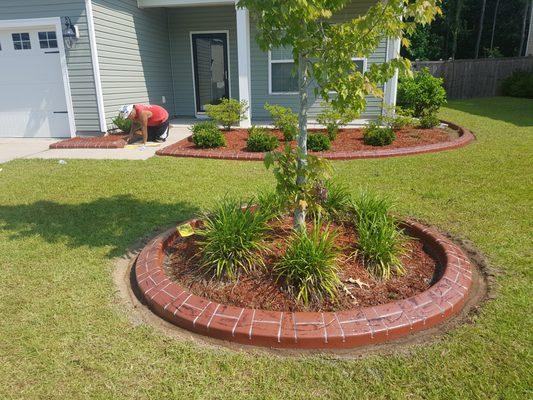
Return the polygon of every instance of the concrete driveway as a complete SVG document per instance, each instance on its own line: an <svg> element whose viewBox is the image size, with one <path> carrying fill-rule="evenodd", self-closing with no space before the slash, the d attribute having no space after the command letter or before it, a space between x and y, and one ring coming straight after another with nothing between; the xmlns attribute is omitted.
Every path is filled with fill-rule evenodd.
<svg viewBox="0 0 533 400"><path fill-rule="evenodd" d="M190 124L188 120L186 121L172 121L168 140L156 147L146 147L138 146L134 148L114 149L49 149L49 145L61 139L10 138L4 139L0 138L0 163L9 161L18 158L64 159L115 159L144 160L154 156L156 151L164 147L190 136L189 128Z"/></svg>
<svg viewBox="0 0 533 400"><path fill-rule="evenodd" d="M28 157L41 153L44 151L48 150L50 144L58 141L58 139L27 138L26 138L0 138L0 164L14 159Z"/></svg>

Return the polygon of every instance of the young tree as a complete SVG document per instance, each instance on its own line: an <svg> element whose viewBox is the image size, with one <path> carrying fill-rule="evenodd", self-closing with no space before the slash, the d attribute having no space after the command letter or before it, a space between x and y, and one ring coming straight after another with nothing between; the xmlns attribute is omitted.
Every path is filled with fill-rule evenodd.
<svg viewBox="0 0 533 400"><path fill-rule="evenodd" d="M339 13L352 0L239 0L237 6L248 9L257 26L258 33L256 39L260 47L265 51L273 48L290 46L297 69L299 93L299 125L296 180L297 186L305 186L307 162L307 120L308 100L311 78L315 82L317 95L330 102L333 108L341 114L359 115L366 106L365 96L370 95L382 97L383 93L380 86L393 76L396 70L407 71L410 65L409 61L400 57L379 65L373 64L365 74L352 61L352 57L369 57L376 49L383 39L403 37L405 33L412 33L417 23L427 24L432 21L436 13L441 11L436 4L441 0L378 0L364 15L339 23L332 23L331 19L334 14ZM297 201L295 209L295 228L303 228L305 221L306 206L304 201Z"/></svg>

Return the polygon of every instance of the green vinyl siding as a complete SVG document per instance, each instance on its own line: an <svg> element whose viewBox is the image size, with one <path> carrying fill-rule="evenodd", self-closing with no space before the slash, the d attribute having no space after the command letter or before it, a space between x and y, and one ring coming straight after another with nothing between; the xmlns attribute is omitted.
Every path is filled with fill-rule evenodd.
<svg viewBox="0 0 533 400"><path fill-rule="evenodd" d="M173 115L174 106L169 50L169 42L167 18L167 11L163 9L146 10L137 8L137 0L93 0L93 13L106 121L110 124L111 119L116 116L119 108L122 104L137 103L146 103L162 105Z"/></svg>
<svg viewBox="0 0 533 400"><path fill-rule="evenodd" d="M170 43L174 92L175 114L181 116L191 116L195 114L194 93L191 48L191 32L212 32L229 31L228 43L229 55L230 95L234 98L239 98L238 81L237 48L236 35L236 12L234 6L212 6L208 7L193 7L168 9Z"/></svg>
<svg viewBox="0 0 533 400"><path fill-rule="evenodd" d="M87 26L85 3L83 0L55 0L51 2L45 2L41 0L0 0L0 20L30 19L37 18L63 17L67 16L71 18L72 22L78 26L80 31L80 37L72 49L65 49L76 127L77 131L100 131L94 78Z"/></svg>
<svg viewBox="0 0 533 400"><path fill-rule="evenodd" d="M269 94L269 72L268 53L261 50L256 42L255 37L257 33L255 25L251 20L251 44L250 48L251 58L251 104L252 118L255 120L268 120L270 116L264 108L264 103L277 104L292 108L296 112L298 108L298 94ZM373 0L366 0L362 1L355 1L348 5L339 16L335 16L331 19L339 22L365 13L374 2ZM360 117L365 118L371 118L380 115L382 111L382 100L369 96L367 99L367 107ZM385 62L387 55L387 42L385 39L376 50L367 60L367 69L373 64ZM310 89L309 97L310 97L308 111L311 118L315 117L321 110L321 100L314 95L314 91Z"/></svg>

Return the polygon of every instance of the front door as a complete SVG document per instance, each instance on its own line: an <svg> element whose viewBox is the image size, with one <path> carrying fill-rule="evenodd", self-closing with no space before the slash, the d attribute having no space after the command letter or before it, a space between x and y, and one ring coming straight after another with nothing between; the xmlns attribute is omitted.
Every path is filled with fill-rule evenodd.
<svg viewBox="0 0 533 400"><path fill-rule="evenodd" d="M224 98L229 98L228 60L227 41L227 33L203 33L201 34L192 34L192 40L194 71L195 92L196 102L196 112L201 113L205 112L205 106L209 104L218 104Z"/></svg>

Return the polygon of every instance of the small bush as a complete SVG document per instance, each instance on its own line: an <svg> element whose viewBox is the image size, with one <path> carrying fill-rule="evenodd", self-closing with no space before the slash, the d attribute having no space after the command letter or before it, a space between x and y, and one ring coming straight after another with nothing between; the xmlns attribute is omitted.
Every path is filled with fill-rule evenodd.
<svg viewBox="0 0 533 400"><path fill-rule="evenodd" d="M338 255L338 251L335 245L336 233L316 220L310 232L305 231L295 231L288 240L286 252L274 267L276 275L285 282L289 290L297 300L307 305L313 300L320 300L327 296L332 299L336 298L340 281L336 262Z"/></svg>
<svg viewBox="0 0 533 400"><path fill-rule="evenodd" d="M446 92L443 86L443 80L432 76L427 68L425 68L414 74L413 77L403 78L400 81L398 91L398 105L415 117L419 118L425 115L436 114L440 108L446 103Z"/></svg>
<svg viewBox="0 0 533 400"><path fill-rule="evenodd" d="M391 144L395 140L396 136L392 128L388 127L381 127L375 122L369 122L363 132L363 142L368 145L377 146L385 146Z"/></svg>
<svg viewBox="0 0 533 400"><path fill-rule="evenodd" d="M423 129L430 129L435 127L439 125L440 124L440 120L434 115L425 115L420 118L419 123L419 127Z"/></svg>
<svg viewBox="0 0 533 400"><path fill-rule="evenodd" d="M355 214L355 224L358 235L358 249L365 262L365 266L376 278L383 279L389 279L393 273L400 275L404 274L404 269L400 261L400 256L404 253L403 242L403 233L399 230L397 221L390 213L390 205L388 201L367 192L363 192L353 203L353 207Z"/></svg>
<svg viewBox="0 0 533 400"><path fill-rule="evenodd" d="M123 117L119 115L113 119L112 122L119 130L125 133L129 133L131 129L132 124L132 120Z"/></svg>
<svg viewBox="0 0 533 400"><path fill-rule="evenodd" d="M225 138L220 130L214 122L208 121L196 123L191 129L192 133L192 140L195 145L200 148L213 148L222 147L226 145Z"/></svg>
<svg viewBox="0 0 533 400"><path fill-rule="evenodd" d="M533 98L533 72L520 71L515 71L512 75L503 80L502 85L502 93L506 96L528 98Z"/></svg>
<svg viewBox="0 0 533 400"><path fill-rule="evenodd" d="M308 135L307 142L307 146L310 151L314 151L318 152L328 150L331 148L331 142L328 136L320 133L312 133Z"/></svg>
<svg viewBox="0 0 533 400"><path fill-rule="evenodd" d="M279 130L283 133L285 141L291 141L295 139L298 133L298 115L293 112L292 109L288 108L278 105L271 105L266 102L265 108L271 115L275 128Z"/></svg>
<svg viewBox="0 0 533 400"><path fill-rule="evenodd" d="M323 103L323 110L317 117L317 122L322 125L326 126L328 136L330 141L334 141L336 138L340 127L348 123L349 121L354 119L353 116L344 116L339 112L335 110L328 105Z"/></svg>
<svg viewBox="0 0 533 400"><path fill-rule="evenodd" d="M400 130L415 124L415 120L412 117L399 114L396 114L388 116L383 116L379 119L382 124L394 130Z"/></svg>
<svg viewBox="0 0 533 400"><path fill-rule="evenodd" d="M247 147L249 151L256 152L266 152L271 151L275 149L279 146L279 142L278 138L271 134L269 132L266 128L257 127L253 127L248 130L249 134L247 141Z"/></svg>
<svg viewBox="0 0 533 400"><path fill-rule="evenodd" d="M264 239L265 235L269 228L267 224L271 214L253 211L248 205L242 208L242 202L226 199L216 205L214 209L204 217L204 227L198 233L201 238L199 242L201 248L202 268L216 278L228 278L233 280L242 272L247 272L255 267L264 265L263 259L257 254L266 250Z"/></svg>
<svg viewBox="0 0 533 400"><path fill-rule="evenodd" d="M248 108L246 101L239 101L235 99L231 99L223 98L220 104L214 105L206 105L206 114L226 130L230 130L232 126L237 126L243 118Z"/></svg>

